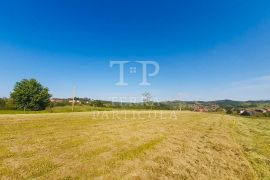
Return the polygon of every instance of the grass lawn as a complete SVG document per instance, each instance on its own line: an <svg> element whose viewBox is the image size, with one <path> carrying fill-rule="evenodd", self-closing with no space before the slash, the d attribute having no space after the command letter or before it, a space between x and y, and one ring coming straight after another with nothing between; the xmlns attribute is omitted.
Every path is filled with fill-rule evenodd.
<svg viewBox="0 0 270 180"><path fill-rule="evenodd" d="M98 178L111 179L191 179L270 179L270 120L264 119L254 119L215 114L186 112L158 111L140 111L135 113L131 111L102 111L98 112L64 113L11 115L0 115L0 179L26 179L30 178L51 179Z"/></svg>

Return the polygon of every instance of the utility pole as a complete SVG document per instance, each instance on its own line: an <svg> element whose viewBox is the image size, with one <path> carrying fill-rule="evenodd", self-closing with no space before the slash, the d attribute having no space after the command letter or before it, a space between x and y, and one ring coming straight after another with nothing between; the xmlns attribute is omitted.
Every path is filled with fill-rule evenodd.
<svg viewBox="0 0 270 180"><path fill-rule="evenodd" d="M73 90L73 95L72 108L72 112L74 112L75 101L76 87L74 87Z"/></svg>
<svg viewBox="0 0 270 180"><path fill-rule="evenodd" d="M179 97L177 98L179 102L179 109L178 109L181 113L182 109L182 104L180 95L179 92L177 96Z"/></svg>

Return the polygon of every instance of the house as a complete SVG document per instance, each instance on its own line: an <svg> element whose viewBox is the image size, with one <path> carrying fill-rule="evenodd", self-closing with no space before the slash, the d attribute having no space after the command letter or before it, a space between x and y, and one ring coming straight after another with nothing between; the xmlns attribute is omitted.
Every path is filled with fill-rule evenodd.
<svg viewBox="0 0 270 180"><path fill-rule="evenodd" d="M257 110L259 109L255 110L242 110L240 111L240 115L247 116L258 116L259 117L263 115L263 110Z"/></svg>
<svg viewBox="0 0 270 180"><path fill-rule="evenodd" d="M64 99L55 98L51 98L50 101L56 103L63 103L64 101Z"/></svg>
<svg viewBox="0 0 270 180"><path fill-rule="evenodd" d="M261 113L265 113L266 111L263 109L256 109L255 112Z"/></svg>
<svg viewBox="0 0 270 180"><path fill-rule="evenodd" d="M209 112L208 108L201 106L195 106L193 109L194 112Z"/></svg>
<svg viewBox="0 0 270 180"><path fill-rule="evenodd" d="M255 114L255 111L249 110L241 110L240 113L240 115L247 116L251 116Z"/></svg>
<svg viewBox="0 0 270 180"><path fill-rule="evenodd" d="M270 113L270 109L256 109L255 111L258 113L264 113L262 114L269 113Z"/></svg>
<svg viewBox="0 0 270 180"><path fill-rule="evenodd" d="M219 105L212 105L211 108L212 111L216 111L220 108Z"/></svg>
<svg viewBox="0 0 270 180"><path fill-rule="evenodd" d="M81 104L81 101L78 100L74 100L74 104L75 103ZM69 103L73 103L73 100L69 100Z"/></svg>

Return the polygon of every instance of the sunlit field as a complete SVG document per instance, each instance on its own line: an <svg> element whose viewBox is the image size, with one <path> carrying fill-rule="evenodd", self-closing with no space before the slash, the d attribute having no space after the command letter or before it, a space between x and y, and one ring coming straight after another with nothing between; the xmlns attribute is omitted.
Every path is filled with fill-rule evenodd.
<svg viewBox="0 0 270 180"><path fill-rule="evenodd" d="M22 115L0 115L0 175L2 179L21 179L28 178L55 179L93 178L112 179L221 179L270 179L270 119L255 119L216 114L204 113L161 111L140 111L134 112L130 111L112 112L93 112Z"/></svg>

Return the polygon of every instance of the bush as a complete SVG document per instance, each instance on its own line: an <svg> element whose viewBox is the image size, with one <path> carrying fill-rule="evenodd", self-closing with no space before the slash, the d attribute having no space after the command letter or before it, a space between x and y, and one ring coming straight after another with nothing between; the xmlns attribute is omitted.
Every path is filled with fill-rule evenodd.
<svg viewBox="0 0 270 180"><path fill-rule="evenodd" d="M10 110L15 110L16 108L16 107L12 98L10 98L6 100L6 102L5 107L6 105L5 109Z"/></svg>
<svg viewBox="0 0 270 180"><path fill-rule="evenodd" d="M5 109L6 107L6 103L4 99L0 98L0 109Z"/></svg>
<svg viewBox="0 0 270 180"><path fill-rule="evenodd" d="M270 117L270 112L267 112L263 114L267 117Z"/></svg>

